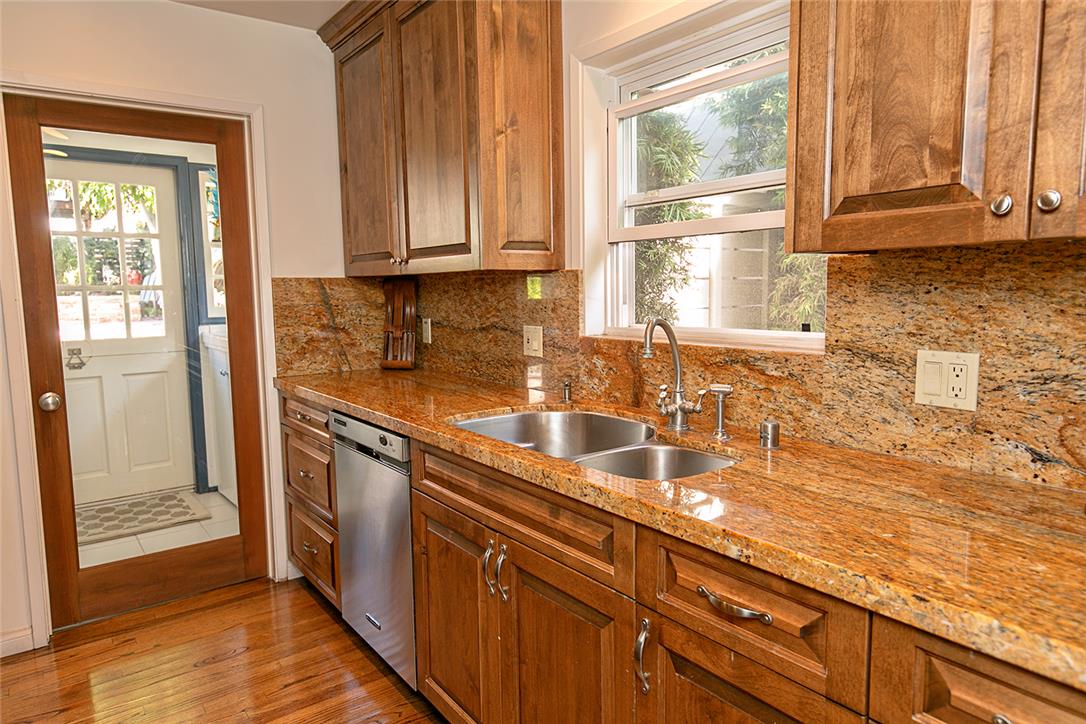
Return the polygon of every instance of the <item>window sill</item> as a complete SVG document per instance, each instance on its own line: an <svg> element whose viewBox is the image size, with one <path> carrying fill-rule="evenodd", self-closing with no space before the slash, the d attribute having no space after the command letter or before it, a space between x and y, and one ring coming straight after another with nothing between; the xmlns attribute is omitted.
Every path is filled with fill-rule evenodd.
<svg viewBox="0 0 1086 724"><path fill-rule="evenodd" d="M676 340L681 344L690 344L764 352L822 355L825 349L825 333L799 333L765 330L713 330L701 328L687 328L675 327ZM590 335L607 339L644 340L644 325L635 327L608 327L603 334ZM662 337L658 331L653 339L658 342Z"/></svg>

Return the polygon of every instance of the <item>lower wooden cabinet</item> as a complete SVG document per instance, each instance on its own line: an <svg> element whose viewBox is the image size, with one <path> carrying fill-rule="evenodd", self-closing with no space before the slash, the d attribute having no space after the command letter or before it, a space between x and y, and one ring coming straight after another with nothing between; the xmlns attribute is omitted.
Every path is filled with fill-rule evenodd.
<svg viewBox="0 0 1086 724"><path fill-rule="evenodd" d="M1086 724L1086 694L1074 690L908 626L877 616L873 626L871 676L871 717L883 724L894 724L918 721L953 724Z"/></svg>

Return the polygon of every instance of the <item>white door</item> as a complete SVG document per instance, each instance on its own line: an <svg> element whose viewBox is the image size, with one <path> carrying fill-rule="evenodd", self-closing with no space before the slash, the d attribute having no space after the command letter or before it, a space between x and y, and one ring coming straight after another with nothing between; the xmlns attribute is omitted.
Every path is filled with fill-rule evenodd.
<svg viewBox="0 0 1086 724"><path fill-rule="evenodd" d="M48 156L46 162L60 332L65 354L65 382L76 504L183 486L194 487L194 476L185 344L184 304L175 180L173 170L156 167L68 160Z"/></svg>

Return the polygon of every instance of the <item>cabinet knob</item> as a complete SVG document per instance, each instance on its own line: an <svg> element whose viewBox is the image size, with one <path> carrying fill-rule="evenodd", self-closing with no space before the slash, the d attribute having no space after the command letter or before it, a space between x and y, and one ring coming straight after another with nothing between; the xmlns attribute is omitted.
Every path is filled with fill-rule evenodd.
<svg viewBox="0 0 1086 724"><path fill-rule="evenodd" d="M399 264L400 260L396 257L391 257L390 259L390 263L394 266Z"/></svg>
<svg viewBox="0 0 1086 724"><path fill-rule="evenodd" d="M1037 207L1043 212L1050 212L1054 211L1060 206L1062 199L1060 192L1054 189L1049 189L1042 192L1037 196L1036 203Z"/></svg>
<svg viewBox="0 0 1086 724"><path fill-rule="evenodd" d="M1009 213L1013 206L1013 200L1010 194L1001 194L992 201L989 208L994 215L999 216L1003 216Z"/></svg>
<svg viewBox="0 0 1086 724"><path fill-rule="evenodd" d="M62 399L60 395L54 392L47 392L38 397L38 405L43 411L52 412L60 408L62 401Z"/></svg>

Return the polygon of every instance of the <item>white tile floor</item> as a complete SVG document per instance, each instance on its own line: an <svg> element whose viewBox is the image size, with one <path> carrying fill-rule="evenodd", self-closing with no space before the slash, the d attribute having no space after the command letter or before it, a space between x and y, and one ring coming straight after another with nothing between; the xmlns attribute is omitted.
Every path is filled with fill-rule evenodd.
<svg viewBox="0 0 1086 724"><path fill-rule="evenodd" d="M239 533L238 510L230 501L217 492L197 495L200 501L212 516L208 519L132 536L78 546L80 566L84 568L169 549L235 535Z"/></svg>

